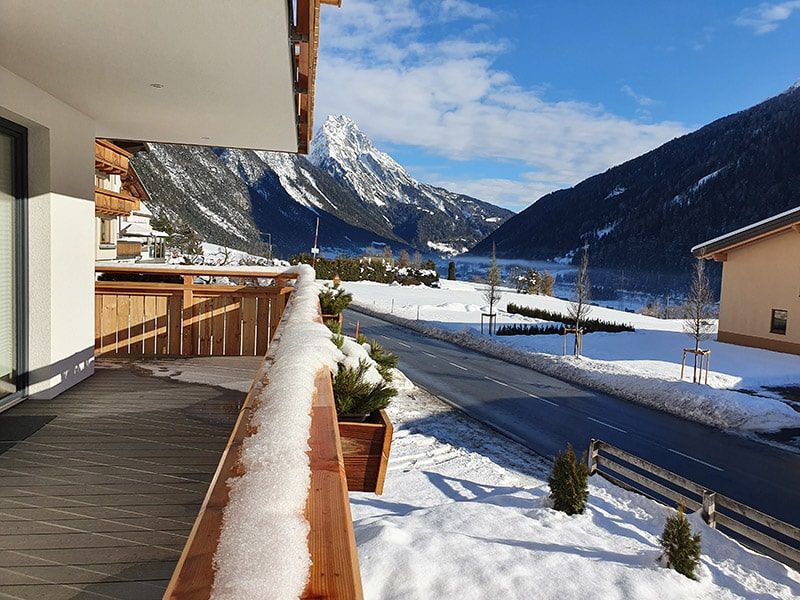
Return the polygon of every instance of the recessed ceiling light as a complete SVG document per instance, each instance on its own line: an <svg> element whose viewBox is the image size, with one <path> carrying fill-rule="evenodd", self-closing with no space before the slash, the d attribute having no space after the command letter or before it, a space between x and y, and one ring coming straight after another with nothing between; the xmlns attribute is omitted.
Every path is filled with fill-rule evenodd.
<svg viewBox="0 0 800 600"><path fill-rule="evenodd" d="M151 83L150 86L151 87L158 89L164 88L164 84L160 83Z"/></svg>

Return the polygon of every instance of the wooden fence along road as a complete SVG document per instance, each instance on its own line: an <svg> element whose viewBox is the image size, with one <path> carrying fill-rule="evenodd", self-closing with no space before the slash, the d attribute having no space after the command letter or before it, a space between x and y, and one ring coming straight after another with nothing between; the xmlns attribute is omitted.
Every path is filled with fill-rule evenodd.
<svg viewBox="0 0 800 600"><path fill-rule="evenodd" d="M712 528L720 527L734 533L738 537L767 550L769 554L796 568L800 567L800 529L732 499L707 489L703 486L651 463L600 440L591 440L588 457L589 474L598 473L616 485L641 493L657 500L664 498L676 504L682 501L690 511L701 510L704 521Z"/></svg>
<svg viewBox="0 0 800 600"><path fill-rule="evenodd" d="M274 335L292 288L286 286L286 281L294 276L264 270L180 269L115 266L97 266L97 273L113 273L120 277L144 275L180 276L183 283L160 283L137 281L97 281L95 288L95 356L264 356ZM269 279L271 285L207 284L193 282L199 276L229 277L252 282Z"/></svg>

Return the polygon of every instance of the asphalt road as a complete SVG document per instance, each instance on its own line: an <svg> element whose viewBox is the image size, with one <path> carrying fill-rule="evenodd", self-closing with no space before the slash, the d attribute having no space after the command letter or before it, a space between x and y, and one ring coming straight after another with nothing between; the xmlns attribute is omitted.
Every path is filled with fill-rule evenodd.
<svg viewBox="0 0 800 600"><path fill-rule="evenodd" d="M361 330L369 337L373 337L399 357L401 369L413 382L542 455L552 456L571 442L577 453L587 448L591 438L598 438L716 491L796 526L800 526L800 455L607 395L584 389L530 369L502 361L413 331L361 313L346 311L344 332L353 336L356 320L360 321Z"/></svg>

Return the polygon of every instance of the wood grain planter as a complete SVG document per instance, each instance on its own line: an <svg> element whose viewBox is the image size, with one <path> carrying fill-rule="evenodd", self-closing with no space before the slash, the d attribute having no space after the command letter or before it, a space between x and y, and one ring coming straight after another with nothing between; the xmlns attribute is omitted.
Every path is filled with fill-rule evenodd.
<svg viewBox="0 0 800 600"><path fill-rule="evenodd" d="M322 314L323 323L334 322L338 322L340 329L343 325L343 312L338 314Z"/></svg>
<svg viewBox="0 0 800 600"><path fill-rule="evenodd" d="M391 446L393 427L385 411L381 410L371 415L365 422L353 422L339 421L339 430L348 488L349 491L358 491L382 494Z"/></svg>

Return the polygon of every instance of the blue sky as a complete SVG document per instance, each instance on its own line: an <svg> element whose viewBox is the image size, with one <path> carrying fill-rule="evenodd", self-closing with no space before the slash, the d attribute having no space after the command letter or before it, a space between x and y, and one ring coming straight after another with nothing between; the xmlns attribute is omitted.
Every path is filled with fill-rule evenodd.
<svg viewBox="0 0 800 600"><path fill-rule="evenodd" d="M567 187L722 116L746 108L780 92L800 78L800 0L762 3L725 1L658 1L572 2L497 0L343 0L342 9L323 6L316 109L318 122L330 113L346 114L417 178L520 211L551 190Z"/></svg>

